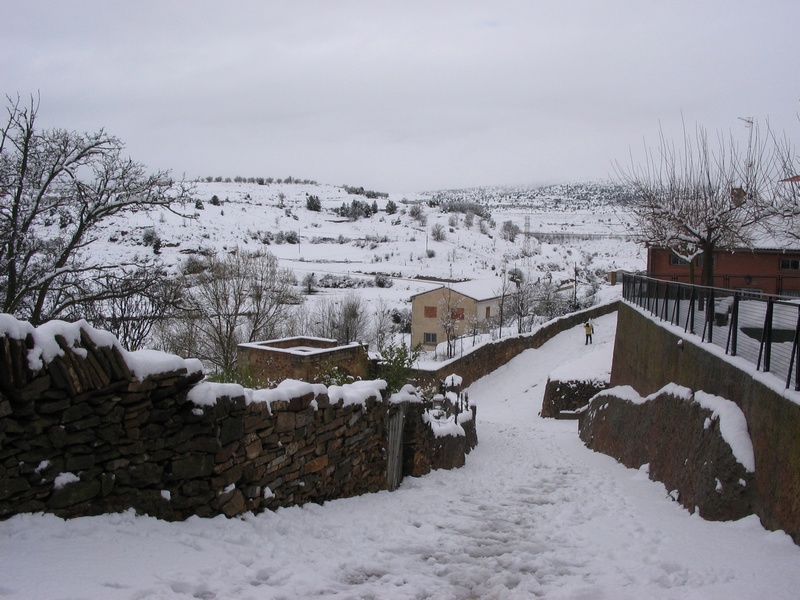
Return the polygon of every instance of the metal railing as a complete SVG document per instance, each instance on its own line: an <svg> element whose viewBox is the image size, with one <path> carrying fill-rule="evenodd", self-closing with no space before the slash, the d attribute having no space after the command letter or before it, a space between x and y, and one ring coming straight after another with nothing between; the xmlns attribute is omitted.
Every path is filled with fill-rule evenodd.
<svg viewBox="0 0 800 600"><path fill-rule="evenodd" d="M703 342L712 343L724 349L727 354L744 358L756 366L757 370L771 373L785 381L785 387L800 391L800 301L733 290L685 284L625 273L623 277L623 299L644 309L662 320L683 328L684 332L700 336Z"/></svg>

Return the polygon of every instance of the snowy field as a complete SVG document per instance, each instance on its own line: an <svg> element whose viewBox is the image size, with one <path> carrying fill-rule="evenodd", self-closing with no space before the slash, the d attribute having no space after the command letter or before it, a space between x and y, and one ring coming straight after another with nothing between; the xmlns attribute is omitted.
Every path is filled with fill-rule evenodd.
<svg viewBox="0 0 800 600"><path fill-rule="evenodd" d="M548 374L566 363L584 364L594 370L603 364L610 366L616 315L598 318L594 345L585 347L581 328L562 333L539 350L529 350L469 388L470 397L478 404L478 445L463 468L405 480L398 490L229 520L223 517L168 523L127 513L66 521L42 514L17 516L0 523L0 597L12 599L114 600L163 599L295 599L299 598L372 599L638 599L796 599L800 588L800 550L785 533L764 531L755 516L730 523L706 522L672 502L662 484L649 481L643 472L624 468L609 457L587 450L578 438L575 422L544 420L537 416Z"/></svg>
<svg viewBox="0 0 800 600"><path fill-rule="evenodd" d="M196 182L193 196L199 204L174 207L180 215L164 209L129 214L106 222L89 252L113 264L141 262L144 258L156 258L173 274L189 260L211 253L226 253L238 249L273 253L283 266L292 269L300 283L307 274L347 276L370 281L377 272L393 277L394 287L379 289L361 288L359 292L367 301L380 298L392 306L404 306L411 295L438 287L419 278L471 279L483 281L489 291L501 288L501 271L517 267L529 280L548 279L558 284L572 279L577 268L583 282L588 278L604 279L609 271L622 269L633 271L645 268L645 250L631 241L627 227L629 216L607 198L607 188L599 185L563 186L528 191L511 205L507 198L501 203L496 197L466 197L491 212L492 223L481 229L479 216L469 226L465 213L448 213L428 205L430 194L391 194L374 200L347 193L342 187L325 184L272 184ZM334 214L335 210L354 201L377 205L379 213L353 220ZM505 221L512 221L521 232L511 242L500 234ZM321 212L307 211L306 200L310 195L320 199ZM157 238L161 242L158 256L145 240ZM279 235L295 234L297 243L278 242ZM425 216L422 221L409 216L415 204ZM432 228L440 226L445 238L433 240ZM442 192L445 198L462 198L466 192ZM385 210L390 199L399 211L391 216ZM320 290L335 295L343 290ZM220 204L211 204L215 196ZM529 236L525 236L527 218Z"/></svg>

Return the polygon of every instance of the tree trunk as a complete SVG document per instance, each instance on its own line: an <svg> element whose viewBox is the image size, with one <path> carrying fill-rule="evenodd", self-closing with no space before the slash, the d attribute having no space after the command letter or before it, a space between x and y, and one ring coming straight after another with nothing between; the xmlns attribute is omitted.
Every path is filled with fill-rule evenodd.
<svg viewBox="0 0 800 600"><path fill-rule="evenodd" d="M704 248L702 256L703 260L701 280L701 285L712 287L714 286L714 282L713 267L714 267L713 254L714 249L713 245L709 245Z"/></svg>

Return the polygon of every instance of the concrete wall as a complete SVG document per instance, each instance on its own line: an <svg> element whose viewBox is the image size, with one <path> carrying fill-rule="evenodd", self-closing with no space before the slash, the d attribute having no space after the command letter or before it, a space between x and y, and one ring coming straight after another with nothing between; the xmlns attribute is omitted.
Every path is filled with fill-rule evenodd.
<svg viewBox="0 0 800 600"><path fill-rule="evenodd" d="M631 385L642 397L655 392L671 382L696 391L701 390L733 401L740 407L746 418L755 454L755 492L752 503L754 511L768 528L785 530L800 543L800 392L778 391L753 377L751 367L737 359L719 356L691 335L678 344L683 337L673 333L629 305L621 303L619 313L610 386ZM775 377L775 386L780 390L784 384Z"/></svg>

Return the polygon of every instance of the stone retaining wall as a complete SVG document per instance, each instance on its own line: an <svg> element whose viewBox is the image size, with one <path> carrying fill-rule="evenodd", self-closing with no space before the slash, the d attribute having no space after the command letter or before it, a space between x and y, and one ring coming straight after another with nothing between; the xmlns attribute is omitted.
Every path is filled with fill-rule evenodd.
<svg viewBox="0 0 800 600"><path fill-rule="evenodd" d="M593 396L608 387L608 383L595 380L571 380L567 381L556 379L548 379L544 392L540 417L547 418L577 419L578 415L575 411L587 405Z"/></svg>
<svg viewBox="0 0 800 600"><path fill-rule="evenodd" d="M330 387L297 382L274 390L247 391L237 385L205 383L198 363L151 351L127 354L109 335L82 324L36 330L3 314L0 320L0 518L23 512L43 511L69 517L131 509L167 519L242 513L350 496L386 489L386 426L389 404L381 392L382 382L366 382L360 387ZM463 456L465 435L417 444L434 462L438 444L451 445ZM403 466L410 475L413 464ZM474 418L464 429L474 428Z"/></svg>
<svg viewBox="0 0 800 600"><path fill-rule="evenodd" d="M580 418L580 437L589 448L612 456L628 467L635 468L647 465L650 479L663 482L674 498L693 513L696 508L702 517L711 520L737 520L752 513L755 488L753 473L748 472L735 458L731 448L721 434L721 420L714 412L693 401L665 392L643 403L636 403L617 397L612 389L596 397Z"/></svg>
<svg viewBox="0 0 800 600"><path fill-rule="evenodd" d="M742 359L720 355L721 350L715 346L704 344L697 337L682 335L680 328L661 324L626 303L620 303L611 379L611 386L632 386L642 397L651 394L672 383L697 391L703 391L733 401L744 413L755 456L755 475L752 508L767 528L784 530L800 544L800 393L783 389L783 382L771 375L762 373L754 374L752 366ZM675 451L684 451L677 446Z"/></svg>

